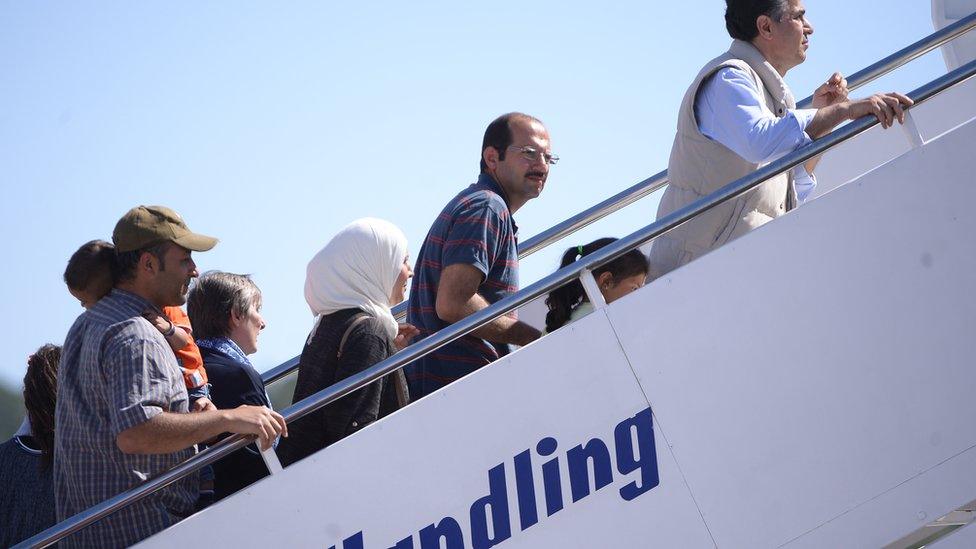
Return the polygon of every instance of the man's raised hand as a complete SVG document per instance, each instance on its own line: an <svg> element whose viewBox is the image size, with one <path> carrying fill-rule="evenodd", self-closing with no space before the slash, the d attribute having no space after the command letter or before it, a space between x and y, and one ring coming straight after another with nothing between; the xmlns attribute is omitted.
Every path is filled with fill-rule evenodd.
<svg viewBox="0 0 976 549"><path fill-rule="evenodd" d="M827 81L815 90L813 95L812 108L820 108L836 104L846 100L849 92L848 83L841 73L835 72Z"/></svg>

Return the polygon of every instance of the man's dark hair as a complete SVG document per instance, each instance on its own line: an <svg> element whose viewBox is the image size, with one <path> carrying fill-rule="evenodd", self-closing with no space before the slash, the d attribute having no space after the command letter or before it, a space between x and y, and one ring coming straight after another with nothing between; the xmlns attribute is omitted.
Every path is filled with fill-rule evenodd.
<svg viewBox="0 0 976 549"><path fill-rule="evenodd" d="M73 253L62 276L66 284L71 290L91 292L101 298L111 290L114 280L113 267L115 252L114 244L101 240L93 240L86 243Z"/></svg>
<svg viewBox="0 0 976 549"><path fill-rule="evenodd" d="M757 18L763 14L778 21L790 10L788 0L726 0L727 7L725 15L726 28L732 38L750 42L758 35Z"/></svg>
<svg viewBox="0 0 976 549"><path fill-rule="evenodd" d="M164 256L171 245L175 245L170 241L161 241L137 250L115 254L115 276L117 281L130 281L134 279L139 260L143 253L149 253L155 257L159 262L159 270L164 271L165 267Z"/></svg>
<svg viewBox="0 0 976 549"><path fill-rule="evenodd" d="M35 445L41 450L41 463L46 470L53 464L55 419L55 406L57 391L57 372L62 348L51 343L43 346L28 358L28 368L24 378L24 388L23 392L24 402L31 429L31 435Z"/></svg>
<svg viewBox="0 0 976 549"><path fill-rule="evenodd" d="M484 150L489 147L493 147L499 154L499 160L504 160L507 149L512 143L512 133L510 124L513 119L523 119L532 122L542 123L537 119L523 113L515 112L511 112L500 116L491 122L487 128L484 135L481 153L480 167L481 173L487 173L488 169L487 165L484 160Z"/></svg>

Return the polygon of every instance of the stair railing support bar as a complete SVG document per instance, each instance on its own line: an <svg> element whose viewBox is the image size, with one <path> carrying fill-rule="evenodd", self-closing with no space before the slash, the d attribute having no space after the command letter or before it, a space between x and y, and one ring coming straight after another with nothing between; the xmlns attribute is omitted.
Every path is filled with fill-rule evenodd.
<svg viewBox="0 0 976 549"><path fill-rule="evenodd" d="M582 285L587 298L596 311L606 307L607 303L591 270L585 268L580 274L579 279Z"/></svg>

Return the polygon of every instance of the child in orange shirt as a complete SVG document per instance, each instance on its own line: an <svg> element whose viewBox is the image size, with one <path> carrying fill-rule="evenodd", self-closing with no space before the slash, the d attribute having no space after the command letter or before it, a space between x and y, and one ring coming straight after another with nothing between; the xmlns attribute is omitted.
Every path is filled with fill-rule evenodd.
<svg viewBox="0 0 976 549"><path fill-rule="evenodd" d="M193 339L189 318L181 307L164 307L161 315L154 309L145 310L142 315L160 331L176 355L185 381L192 411L201 411L215 408L209 397L209 386L200 351ZM78 299L83 307L89 308L110 292L114 284L114 278L112 270L114 247L110 242L94 240L83 245L71 256L64 274L64 279L71 294Z"/></svg>

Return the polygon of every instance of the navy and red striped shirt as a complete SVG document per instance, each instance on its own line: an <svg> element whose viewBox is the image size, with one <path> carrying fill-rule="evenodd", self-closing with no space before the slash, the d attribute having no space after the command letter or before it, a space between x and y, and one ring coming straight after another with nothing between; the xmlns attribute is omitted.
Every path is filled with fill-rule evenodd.
<svg viewBox="0 0 976 549"><path fill-rule="evenodd" d="M464 189L447 204L435 220L418 254L410 293L407 321L421 330L417 340L424 338L449 325L438 317L435 310L436 294L442 269L454 264L468 264L477 268L485 277L477 291L488 303L494 303L516 292L518 288L517 228L504 197L504 192L490 175L481 174L477 182ZM406 366L411 399L422 397L510 352L510 345L493 343L469 334Z"/></svg>

